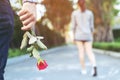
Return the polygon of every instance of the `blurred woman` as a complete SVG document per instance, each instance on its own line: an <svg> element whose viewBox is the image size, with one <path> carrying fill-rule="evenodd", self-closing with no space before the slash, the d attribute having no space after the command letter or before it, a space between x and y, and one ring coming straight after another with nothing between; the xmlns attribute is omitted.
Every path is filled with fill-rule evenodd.
<svg viewBox="0 0 120 80"><path fill-rule="evenodd" d="M78 4L79 8L77 10L73 11L71 19L72 23L72 28L74 36L74 40L77 46L79 51L79 55L81 67L82 68L81 72L82 74L86 74L87 72L86 70L84 57L85 53L86 52L89 59L91 63L92 67L92 76L97 76L97 70L95 58L94 53L92 51L92 46L93 38L93 34L92 36L94 29L94 17L92 11L91 11L87 9L85 4L85 0L78 0Z"/></svg>

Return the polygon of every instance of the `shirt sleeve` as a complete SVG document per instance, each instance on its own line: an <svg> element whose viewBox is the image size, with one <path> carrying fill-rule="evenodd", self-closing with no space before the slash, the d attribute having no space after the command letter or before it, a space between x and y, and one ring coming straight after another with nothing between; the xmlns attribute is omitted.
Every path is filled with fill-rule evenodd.
<svg viewBox="0 0 120 80"><path fill-rule="evenodd" d="M73 12L71 16L71 30L74 31L75 30L76 22L74 12Z"/></svg>
<svg viewBox="0 0 120 80"><path fill-rule="evenodd" d="M94 30L94 16L92 12L91 11L90 21L90 25L92 33Z"/></svg>

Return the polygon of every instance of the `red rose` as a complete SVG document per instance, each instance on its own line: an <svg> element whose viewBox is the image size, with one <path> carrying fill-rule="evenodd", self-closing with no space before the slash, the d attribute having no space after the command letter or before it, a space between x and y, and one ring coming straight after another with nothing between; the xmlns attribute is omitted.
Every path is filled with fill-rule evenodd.
<svg viewBox="0 0 120 80"><path fill-rule="evenodd" d="M45 60L40 60L37 64L38 69L41 70L45 70L43 69L47 68L48 65Z"/></svg>

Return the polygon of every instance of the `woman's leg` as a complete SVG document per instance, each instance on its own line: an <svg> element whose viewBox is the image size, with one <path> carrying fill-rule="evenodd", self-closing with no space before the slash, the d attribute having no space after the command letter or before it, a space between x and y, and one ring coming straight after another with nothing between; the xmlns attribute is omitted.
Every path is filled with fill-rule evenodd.
<svg viewBox="0 0 120 80"><path fill-rule="evenodd" d="M93 66L96 66L95 56L92 50L92 42L85 42L84 44L87 55L90 61Z"/></svg>
<svg viewBox="0 0 120 80"><path fill-rule="evenodd" d="M93 67L92 75L95 76L97 75L96 68L96 63L95 56L92 50L92 42L85 42L84 44L87 55Z"/></svg>
<svg viewBox="0 0 120 80"><path fill-rule="evenodd" d="M79 53L79 57L82 70L82 73L85 74L86 72L85 66L85 62L84 55L85 55L84 50L84 42L80 41L76 41L76 44L78 48Z"/></svg>

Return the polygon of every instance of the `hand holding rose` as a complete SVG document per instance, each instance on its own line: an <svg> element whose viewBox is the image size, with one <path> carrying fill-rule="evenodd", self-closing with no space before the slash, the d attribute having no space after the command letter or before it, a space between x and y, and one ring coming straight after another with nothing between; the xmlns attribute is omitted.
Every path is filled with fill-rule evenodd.
<svg viewBox="0 0 120 80"><path fill-rule="evenodd" d="M22 8L19 12L18 14L20 18L21 22L22 20L23 26L21 29L24 30L29 30L35 25L36 21L36 4L35 3L31 3L28 2L24 3Z"/></svg>

